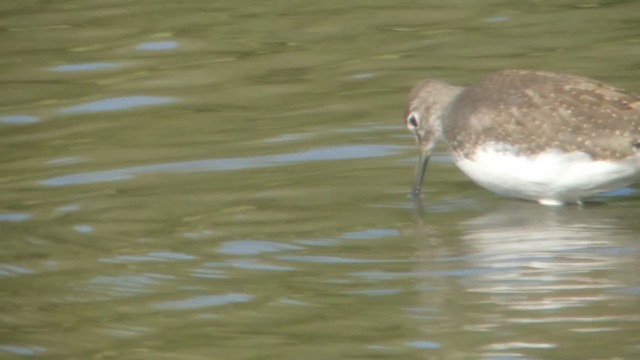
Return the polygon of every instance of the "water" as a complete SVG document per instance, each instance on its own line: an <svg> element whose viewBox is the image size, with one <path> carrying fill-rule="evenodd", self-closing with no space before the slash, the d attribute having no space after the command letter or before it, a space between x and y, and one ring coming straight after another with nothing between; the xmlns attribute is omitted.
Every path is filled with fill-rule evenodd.
<svg viewBox="0 0 640 360"><path fill-rule="evenodd" d="M0 232L2 240L0 255L0 358L193 359L477 358L488 359L640 358L640 195L632 188L604 195L587 208L547 208L527 202L501 199L477 187L459 172L441 147L429 167L423 204L413 204L406 196L412 184L415 148L401 118L407 91L419 77L439 77L462 84L473 82L488 72L504 68L530 68L562 71L593 77L640 92L636 71L640 47L636 2L460 2L425 1L378 4L367 2L177 2L71 1L2 3L2 97L0 101Z"/></svg>

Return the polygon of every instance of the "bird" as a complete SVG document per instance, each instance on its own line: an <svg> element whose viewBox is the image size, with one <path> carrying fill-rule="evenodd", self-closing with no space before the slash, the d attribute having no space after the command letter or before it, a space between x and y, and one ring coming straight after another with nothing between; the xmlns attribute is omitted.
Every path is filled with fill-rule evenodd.
<svg viewBox="0 0 640 360"><path fill-rule="evenodd" d="M491 73L473 85L466 87L456 86L440 80L422 80L410 91L405 110L404 124L415 136L419 149L415 183L411 195L419 198L430 156L438 140L444 140L456 165L477 184L501 196L536 201L544 205L582 204L584 198L628 186L640 181L640 95L594 80L576 75L534 70L503 70Z"/></svg>

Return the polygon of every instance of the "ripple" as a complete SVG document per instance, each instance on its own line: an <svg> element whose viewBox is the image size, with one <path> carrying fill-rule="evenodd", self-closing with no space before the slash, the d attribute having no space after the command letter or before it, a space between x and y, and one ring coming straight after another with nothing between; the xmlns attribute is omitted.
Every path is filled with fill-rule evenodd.
<svg viewBox="0 0 640 360"><path fill-rule="evenodd" d="M20 222L30 220L32 216L30 213L3 213L1 214L0 215L0 222Z"/></svg>
<svg viewBox="0 0 640 360"><path fill-rule="evenodd" d="M154 252L147 254L151 257L158 258L165 260L171 260L175 261L180 260L192 260L196 258L196 257L188 254L175 252Z"/></svg>
<svg viewBox="0 0 640 360"><path fill-rule="evenodd" d="M621 331L621 329L617 327L589 327L585 328L574 328L569 330L575 332L580 333L599 333L604 332Z"/></svg>
<svg viewBox="0 0 640 360"><path fill-rule="evenodd" d="M201 268L193 270L191 276L195 278L218 279L228 278L229 277L224 270L207 268L205 267L206 268Z"/></svg>
<svg viewBox="0 0 640 360"><path fill-rule="evenodd" d="M90 225L82 224L84 225L77 225L73 227L74 231L85 234L91 233L94 231L92 226Z"/></svg>
<svg viewBox="0 0 640 360"><path fill-rule="evenodd" d="M303 306L307 306L308 304L304 302L292 299L286 298L284 298L279 301L280 304L286 305Z"/></svg>
<svg viewBox="0 0 640 360"><path fill-rule="evenodd" d="M106 172L86 173L82 174L65 176L53 178L41 181L41 184L49 186L62 186L76 184L90 184L95 183L126 180L134 177L125 173L113 172Z"/></svg>
<svg viewBox="0 0 640 360"><path fill-rule="evenodd" d="M153 42L147 42L138 44L135 48L138 50L149 51L155 51L170 50L178 48L179 46L178 42L174 41L157 41Z"/></svg>
<svg viewBox="0 0 640 360"><path fill-rule="evenodd" d="M176 102L175 98L168 97L146 96L130 96L128 97L121 97L99 100L69 107L61 109L60 112L66 114L74 114L87 113L104 112L117 111L146 106L168 104Z"/></svg>
<svg viewBox="0 0 640 360"><path fill-rule="evenodd" d="M143 335L151 331L149 328L137 326L117 325L110 325L112 326L103 330L111 336L119 337L123 337L128 338Z"/></svg>
<svg viewBox="0 0 640 360"><path fill-rule="evenodd" d="M209 230L197 230L199 231L186 232L181 234L182 237L189 240L199 240L209 238L214 234L213 231Z"/></svg>
<svg viewBox="0 0 640 360"><path fill-rule="evenodd" d="M399 231L395 229L368 229L366 230L346 233L341 236L341 238L348 239L360 239L364 240L369 239L376 239L400 235Z"/></svg>
<svg viewBox="0 0 640 360"><path fill-rule="evenodd" d="M544 343L516 342L510 342L504 343L492 344L484 347L488 350L501 350L522 349L549 349L557 347L554 344Z"/></svg>
<svg viewBox="0 0 640 360"><path fill-rule="evenodd" d="M63 158L59 158L50 160L46 162L46 164L53 165L72 165L80 163L86 162L89 160L79 157L65 157Z"/></svg>
<svg viewBox="0 0 640 360"><path fill-rule="evenodd" d="M102 171L74 174L51 178L40 181L43 186L63 186L127 180L132 178L139 174L162 173L185 173L241 170L306 163L313 161L331 161L383 157L393 155L401 151L405 147L386 145L368 145L363 145L340 146L315 149L297 153L238 158L199 160L149 165Z"/></svg>
<svg viewBox="0 0 640 360"><path fill-rule="evenodd" d="M223 243L217 251L224 254L237 255L253 255L257 254L290 250L299 250L303 247L283 243L268 241L244 240L237 241L231 241Z"/></svg>
<svg viewBox="0 0 640 360"><path fill-rule="evenodd" d="M617 292L621 294L632 295L640 295L640 287L627 287L625 288L619 288Z"/></svg>
<svg viewBox="0 0 640 360"><path fill-rule="evenodd" d="M263 141L266 143L272 143L289 142L305 140L310 138L311 137L315 135L313 134L285 134L272 138L270 138Z"/></svg>
<svg viewBox="0 0 640 360"><path fill-rule="evenodd" d="M415 341L411 342L408 342L404 344L410 347L422 349L437 349L441 347L441 345L437 343L429 341Z"/></svg>
<svg viewBox="0 0 640 360"><path fill-rule="evenodd" d="M349 79L356 80L371 80L376 78L377 77L376 74L372 73L361 73L357 74L354 74L348 77Z"/></svg>
<svg viewBox="0 0 640 360"><path fill-rule="evenodd" d="M490 23L502 23L511 21L511 18L507 16L493 16L495 17L491 17L482 19L483 22Z"/></svg>
<svg viewBox="0 0 640 360"><path fill-rule="evenodd" d="M81 208L82 207L78 204L69 204L60 207L56 209L56 212L60 214L67 214L79 211Z"/></svg>
<svg viewBox="0 0 640 360"><path fill-rule="evenodd" d="M0 264L0 277L5 277L25 275L33 274L34 272L33 270L23 267L15 265L9 264Z"/></svg>
<svg viewBox="0 0 640 360"><path fill-rule="evenodd" d="M100 62L94 63L87 63L69 64L65 64L52 67L48 68L48 70L56 72L77 72L96 71L113 69L121 67L117 64Z"/></svg>
<svg viewBox="0 0 640 360"><path fill-rule="evenodd" d="M230 266L236 268L251 270L279 271L290 271L295 269L288 266L281 266L270 264L263 263L251 260L235 260L229 262Z"/></svg>
<svg viewBox="0 0 640 360"><path fill-rule="evenodd" d="M46 351L44 348L34 346L28 347L12 345L0 345L0 350L18 355L29 356L34 356Z"/></svg>
<svg viewBox="0 0 640 360"><path fill-rule="evenodd" d="M359 259L339 257L325 256L306 256L281 256L277 258L279 259L287 261L299 262L316 263L326 263L335 264L342 263L347 264L370 263L381 263L396 262L392 260L381 260Z"/></svg>
<svg viewBox="0 0 640 360"><path fill-rule="evenodd" d="M13 125L18 125L31 124L39 122L40 120L38 117L29 115L3 115L5 116L0 116L0 123L3 123Z"/></svg>
<svg viewBox="0 0 640 360"><path fill-rule="evenodd" d="M368 345L367 348L373 350L394 350L394 347L381 345Z"/></svg>
<svg viewBox="0 0 640 360"><path fill-rule="evenodd" d="M229 293L231 294L198 296L182 300L171 301L160 303L155 305L154 308L164 310L182 310L197 309L222 306L231 304L244 303L250 302L255 297L251 295L240 293Z"/></svg>
<svg viewBox="0 0 640 360"><path fill-rule="evenodd" d="M99 289L111 295L128 296L133 296L150 292L149 287L158 285L167 280L174 278L171 276L159 274L142 274L140 275L101 276L94 277L90 282L90 287Z"/></svg>
<svg viewBox="0 0 640 360"><path fill-rule="evenodd" d="M333 239L306 239L302 240L299 240L295 242L297 243L309 246L316 246L323 247L334 246L340 243L338 242L340 241Z"/></svg>
<svg viewBox="0 0 640 360"><path fill-rule="evenodd" d="M102 262L123 263L147 262L160 261L179 261L192 260L196 258L191 255L182 253L172 252L152 252L145 255L124 255L106 259L101 259Z"/></svg>
<svg viewBox="0 0 640 360"><path fill-rule="evenodd" d="M429 275L425 272L398 272L376 271L368 271L364 272L354 272L349 275L359 277L367 279L376 280L395 280L402 279L421 278Z"/></svg>
<svg viewBox="0 0 640 360"><path fill-rule="evenodd" d="M372 289L355 291L347 292L347 294L360 295L370 296L374 297L383 296L388 296L400 294L402 291L399 289L395 288L392 288L388 289Z"/></svg>

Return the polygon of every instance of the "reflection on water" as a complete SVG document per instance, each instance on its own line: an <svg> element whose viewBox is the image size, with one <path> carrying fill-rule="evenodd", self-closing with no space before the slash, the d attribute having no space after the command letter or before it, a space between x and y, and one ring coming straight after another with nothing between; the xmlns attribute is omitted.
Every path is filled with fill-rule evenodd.
<svg viewBox="0 0 640 360"><path fill-rule="evenodd" d="M70 175L42 180L41 184L49 186L63 186L125 180L139 174L173 172L197 172L242 170L256 168L269 167L315 161L346 160L390 156L403 147L383 145L355 145L353 146L342 146L312 150L291 154L271 155L245 158L198 160L185 162L138 166L129 168Z"/></svg>
<svg viewBox="0 0 640 360"><path fill-rule="evenodd" d="M115 69L121 66L117 64L111 63L103 63L97 62L95 63L86 63L70 64L66 64L55 66L48 69L56 72L74 72L95 71Z"/></svg>
<svg viewBox="0 0 640 360"><path fill-rule="evenodd" d="M26 221L32 218L31 214L27 213L3 213L1 214L0 215L0 222L17 222Z"/></svg>
<svg viewBox="0 0 640 360"><path fill-rule="evenodd" d="M605 205L551 209L528 203L501 199L475 186L457 170L441 147L433 157L425 188L424 212L416 214L409 198L416 149L401 120L407 89L421 77L439 77L462 85L502 67L567 71L596 78L630 89L640 89L636 72L637 3L612 1L588 4L486 1L381 3L335 2L132 2L1 2L3 29L3 95L0 99L0 230L2 246L0 253L0 358L159 359L439 358L526 359L561 358L633 359L640 357L639 192L628 188L599 197Z"/></svg>
<svg viewBox="0 0 640 360"><path fill-rule="evenodd" d="M61 112L67 114L89 113L126 110L131 108L154 105L169 104L175 102L176 100L172 98L151 96L131 96L127 97L122 97L100 100L73 106L62 109Z"/></svg>
<svg viewBox="0 0 640 360"><path fill-rule="evenodd" d="M210 307L214 307L237 303L245 303L252 300L253 296L246 294L233 294L214 295L198 296L183 300L172 301L160 303L155 306L156 309L165 310L190 310Z"/></svg>
<svg viewBox="0 0 640 360"><path fill-rule="evenodd" d="M635 242L637 231L634 218L627 215L624 209L603 208L597 205L586 209L571 207L552 209L525 202L509 201L497 209L460 222L462 252L435 258L428 254L429 248L421 249L420 256L457 267L461 263L468 264L470 272L456 274L462 280L454 285L468 297L460 302L479 309L466 314L469 319L464 326L466 332L510 332L517 341L501 339L482 345L486 357L511 355L524 356L528 350L540 350L567 347L566 338L559 338L553 329L559 326L565 331L576 334L599 334L601 342L605 338L613 342L636 327L640 314L629 314L626 309L637 301L633 297L622 295L620 291L640 280L636 273L640 244ZM603 356L609 352L594 345L581 345ZM423 298L427 299L433 295L433 289L428 288ZM433 271L426 271L425 276L434 276ZM422 226L429 227L429 222L426 218Z"/></svg>
<svg viewBox="0 0 640 360"><path fill-rule="evenodd" d="M225 242L219 247L218 252L231 255L250 255L288 250L296 250L302 248L298 246L268 241L261 241L241 240L237 241Z"/></svg>
<svg viewBox="0 0 640 360"><path fill-rule="evenodd" d="M156 42L150 42L142 43L136 46L137 51L138 50L150 51L169 50L176 49L179 45L177 42L173 41L158 41Z"/></svg>
<svg viewBox="0 0 640 360"><path fill-rule="evenodd" d="M40 121L38 117L29 115L3 115L5 116L0 116L0 123L11 124L19 125L24 124L29 124L36 123Z"/></svg>
<svg viewBox="0 0 640 360"><path fill-rule="evenodd" d="M16 276L23 275L33 274L33 271L29 269L19 266L8 264L0 264L0 277Z"/></svg>
<svg viewBox="0 0 640 360"><path fill-rule="evenodd" d="M31 356L38 355L41 353L45 352L45 349L38 347L23 347L11 345L1 345L0 350L1 350L7 353L24 356Z"/></svg>

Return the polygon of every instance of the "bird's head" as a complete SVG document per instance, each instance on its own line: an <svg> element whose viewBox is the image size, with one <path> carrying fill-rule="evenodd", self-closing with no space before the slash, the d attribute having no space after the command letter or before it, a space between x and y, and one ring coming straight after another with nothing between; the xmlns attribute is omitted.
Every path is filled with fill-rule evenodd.
<svg viewBox="0 0 640 360"><path fill-rule="evenodd" d="M454 86L438 80L425 80L417 84L411 91L406 108L404 122L406 128L410 130L413 134L419 147L419 157L416 180L412 193L415 196L419 195L427 165L433 149L442 135L443 129L443 116L453 99L461 92L462 88Z"/></svg>

